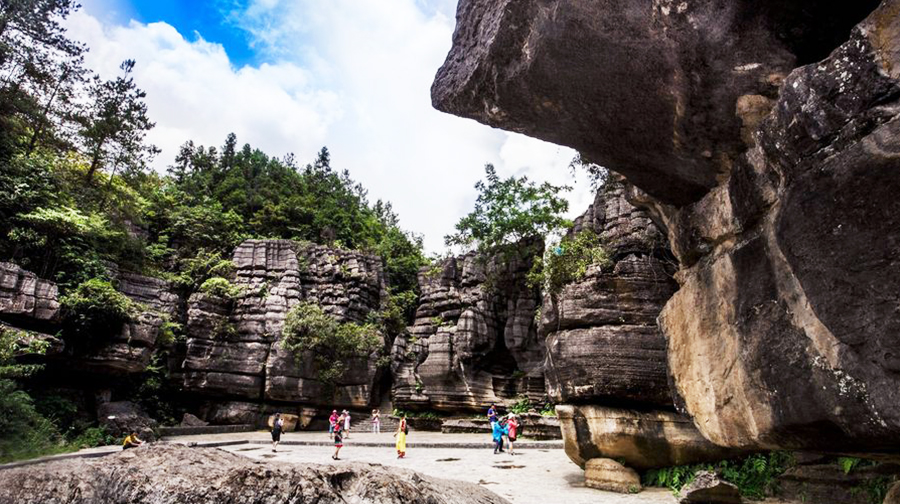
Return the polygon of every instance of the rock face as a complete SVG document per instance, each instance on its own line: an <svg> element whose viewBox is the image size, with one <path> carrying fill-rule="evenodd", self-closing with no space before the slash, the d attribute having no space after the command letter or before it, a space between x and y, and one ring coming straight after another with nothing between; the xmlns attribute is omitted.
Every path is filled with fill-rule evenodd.
<svg viewBox="0 0 900 504"><path fill-rule="evenodd" d="M520 246L520 255L508 260L486 259L473 253L460 257L447 259L421 271L418 276L421 295L414 322L406 334L396 338L392 349L393 399L395 407L407 409L430 409L457 413L462 410L482 410L492 402L501 403L518 395L528 395L536 399L544 395L543 365L544 351L537 334L535 315L540 299L537 289L527 287L525 278L534 258L543 251L543 243L531 243Z"/></svg>
<svg viewBox="0 0 900 504"><path fill-rule="evenodd" d="M900 286L900 198L900 69L900 0L831 3L809 8L808 3L729 0L722 3L522 1L461 0L454 46L432 89L436 107L507 129L573 146L589 158L625 175L637 187L629 190L628 200L651 211L655 222L664 228L681 269L677 277L681 287L664 309L659 322L667 338L669 367L677 394L703 435L718 445L745 448L782 448L900 454L900 358L897 353L900 316L893 294Z"/></svg>
<svg viewBox="0 0 900 504"><path fill-rule="evenodd" d="M682 488L679 494L679 504L741 504L741 497L738 488L733 484L723 481L714 473L707 471L700 471L696 475L693 481L689 484Z"/></svg>
<svg viewBox="0 0 900 504"><path fill-rule="evenodd" d="M664 203L682 204L697 200L731 169L743 150L740 134L770 108L784 77L796 66L819 60L845 39L847 31L877 5L877 1L839 2L808 7L804 2L733 0L720 3L628 0L588 2L569 0L464 0L459 2L452 49L433 83L432 98L435 108L495 126L576 148L591 160L620 172Z"/></svg>
<svg viewBox="0 0 900 504"><path fill-rule="evenodd" d="M156 439L155 430L158 426L156 421L152 419L137 405L129 401L106 402L97 407L97 417L99 422L111 436L121 439L133 432L137 432L139 438L145 441L152 441Z"/></svg>
<svg viewBox="0 0 900 504"><path fill-rule="evenodd" d="M640 470L727 459L736 456L735 451L715 446L705 439L695 427L689 418L673 412L663 411L644 412L592 405L562 405L557 407L566 453L573 462L584 468L587 460L595 458L607 458L622 461L625 465Z"/></svg>
<svg viewBox="0 0 900 504"><path fill-rule="evenodd" d="M637 404L667 409L673 406L666 370L666 343L656 324L656 317L678 286L672 277L676 265L670 260L665 238L651 220L647 212L639 210L624 199L624 183L616 177L598 192L594 203L582 217L576 220L572 233L589 230L597 234L615 265L603 269L591 267L584 279L567 286L557 295L545 295L541 326L547 348L546 371L549 396L557 403L588 401L609 404Z"/></svg>
<svg viewBox="0 0 900 504"><path fill-rule="evenodd" d="M163 502L209 504L247 502L314 502L327 503L350 502L365 504L507 504L506 500L476 485L422 476L412 471L358 463L343 464L339 467L319 465L275 464L253 461L221 450L157 444L144 446L101 458L63 460L0 471L0 502L65 502L73 504L147 504Z"/></svg>
<svg viewBox="0 0 900 504"><path fill-rule="evenodd" d="M12 263L0 262L0 315L4 318L23 318L41 322L56 322L59 318L58 288L54 282L38 278L34 273L24 270Z"/></svg>
<svg viewBox="0 0 900 504"><path fill-rule="evenodd" d="M637 472L613 460L604 458L589 459L585 465L585 485L592 488L623 493L638 493L641 489L640 477Z"/></svg>
<svg viewBox="0 0 900 504"><path fill-rule="evenodd" d="M222 398L225 402L247 401L251 404L263 401L360 407L370 406L376 398L379 373L376 365L377 355L350 363L348 372L340 379L332 401L319 379L312 355L305 355L299 365L292 354L280 348L279 341L287 312L301 302L313 302L340 321L363 322L369 314L379 310L386 291L386 281L380 259L375 256L282 240L250 240L240 245L234 252L234 262L237 270L235 283L243 288L243 293L232 301L200 293L193 295L189 301L187 354L184 363L184 390L195 394ZM263 411L261 406L247 406L238 417L259 416ZM224 417L222 411L232 408L215 407L208 420Z"/></svg>

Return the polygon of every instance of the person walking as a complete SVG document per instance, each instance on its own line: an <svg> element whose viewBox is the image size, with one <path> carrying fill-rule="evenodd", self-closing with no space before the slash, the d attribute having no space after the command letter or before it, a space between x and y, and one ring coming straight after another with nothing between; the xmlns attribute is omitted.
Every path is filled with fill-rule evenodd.
<svg viewBox="0 0 900 504"><path fill-rule="evenodd" d="M401 416L397 431L393 435L397 438L396 443L396 448L398 455L398 459L405 458L406 446L406 441L408 430L406 415L405 414Z"/></svg>
<svg viewBox="0 0 900 504"><path fill-rule="evenodd" d="M280 439L283 429L284 421L281 417L280 413L276 413L275 417L273 421L273 425L271 433L272 439L272 451L276 453Z"/></svg>
<svg viewBox="0 0 900 504"><path fill-rule="evenodd" d="M351 427L351 416L349 410L343 410L344 426L344 438L349 438L350 431Z"/></svg>
<svg viewBox="0 0 900 504"><path fill-rule="evenodd" d="M335 429L335 426L338 421L338 417L337 410L333 410L332 413L329 418L329 436L333 438L333 433Z"/></svg>
<svg viewBox="0 0 900 504"><path fill-rule="evenodd" d="M372 432L375 434L380 434L380 412L376 409L372 409Z"/></svg>
<svg viewBox="0 0 900 504"><path fill-rule="evenodd" d="M339 456L339 452L343 445L342 441L343 429L343 414L337 418L333 432L333 437L334 441L335 451L332 457L333 460L340 460Z"/></svg>
<svg viewBox="0 0 900 504"><path fill-rule="evenodd" d="M515 414L511 413L508 416L507 424L506 424L508 435L507 433L507 437L509 445L509 449L508 451L510 455L514 455L514 443L516 440L518 431L520 425Z"/></svg>
<svg viewBox="0 0 900 504"><path fill-rule="evenodd" d="M492 432L494 444L494 454L504 453L503 446L503 436L509 434L506 428L501 422L497 421L492 423Z"/></svg>

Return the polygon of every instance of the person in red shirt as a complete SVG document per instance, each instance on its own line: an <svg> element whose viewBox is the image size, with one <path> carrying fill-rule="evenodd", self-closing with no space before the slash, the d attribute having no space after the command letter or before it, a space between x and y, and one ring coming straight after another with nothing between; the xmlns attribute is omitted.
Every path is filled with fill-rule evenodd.
<svg viewBox="0 0 900 504"><path fill-rule="evenodd" d="M329 418L329 436L332 438L335 430L335 426L338 421L338 415L336 410L333 410L331 415Z"/></svg>
<svg viewBox="0 0 900 504"><path fill-rule="evenodd" d="M508 451L509 455L514 455L514 443L516 439L519 428L519 423L517 419L515 414L509 413L506 425L508 432L509 449Z"/></svg>

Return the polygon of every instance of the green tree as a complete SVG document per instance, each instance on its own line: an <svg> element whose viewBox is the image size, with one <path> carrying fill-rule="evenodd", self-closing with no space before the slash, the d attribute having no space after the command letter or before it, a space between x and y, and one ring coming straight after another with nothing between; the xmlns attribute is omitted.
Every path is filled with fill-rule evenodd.
<svg viewBox="0 0 900 504"><path fill-rule="evenodd" d="M570 226L571 222L561 216L568 210L568 203L560 194L572 189L567 186L557 186L547 183L538 185L524 177L513 177L503 180L499 178L494 167L489 164L485 166L486 181L479 181L475 186L479 194L473 211L458 222L456 226L457 233L445 236L447 246L459 245L468 248L476 248L481 251L492 251L504 248L528 238L543 237Z"/></svg>
<svg viewBox="0 0 900 504"><path fill-rule="evenodd" d="M87 110L80 114L78 120L82 127L79 134L90 159L90 166L86 176L87 180L91 181L95 172L106 164L111 164L113 175L120 168L130 172L140 171L159 151L154 145L145 143L146 133L156 125L147 116L147 106L144 100L146 93L137 87L131 75L135 64L135 60L126 60L119 66L124 74L113 80L104 81L95 75L89 93L92 101Z"/></svg>

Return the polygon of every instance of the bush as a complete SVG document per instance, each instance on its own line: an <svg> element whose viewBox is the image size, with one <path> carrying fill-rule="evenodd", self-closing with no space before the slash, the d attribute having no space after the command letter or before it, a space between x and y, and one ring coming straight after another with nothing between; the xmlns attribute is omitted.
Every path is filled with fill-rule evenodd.
<svg viewBox="0 0 900 504"><path fill-rule="evenodd" d="M243 291L242 287L232 284L228 279L221 277L212 277L203 282L203 283L200 287L200 291L207 294L228 300L232 300L239 296Z"/></svg>
<svg viewBox="0 0 900 504"><path fill-rule="evenodd" d="M756 454L740 459L722 461L717 463L688 465L657 469L653 469L644 474L643 481L644 486L668 487L674 492L680 491L682 487L690 483L699 471L710 471L718 473L722 479L737 486L742 496L753 499L763 499L775 491L776 479L795 463L792 456L786 452L775 451L764 454Z"/></svg>
<svg viewBox="0 0 900 504"><path fill-rule="evenodd" d="M6 379L0 379L0 463L29 458L66 450L61 437L54 424L35 410L31 397L24 391L18 389L14 381Z"/></svg>
<svg viewBox="0 0 900 504"><path fill-rule="evenodd" d="M109 281L99 278L94 278L80 284L70 293L62 297L61 302L66 324L66 336L78 336L75 346L98 344L132 318L137 313L137 306L129 298L117 291Z"/></svg>
<svg viewBox="0 0 900 504"><path fill-rule="evenodd" d="M591 265L607 266L611 264L611 260L606 252L602 247L600 239L595 233L589 230L585 230L572 237L565 238L556 246L548 247L542 259L535 261L531 270L528 275L528 285L534 288L541 288L553 295L558 294L566 285L582 279Z"/></svg>
<svg viewBox="0 0 900 504"><path fill-rule="evenodd" d="M107 432L103 426L89 428L84 431L73 440L71 444L75 450L118 444L119 440Z"/></svg>
<svg viewBox="0 0 900 504"><path fill-rule="evenodd" d="M290 310L287 315L282 333L281 347L292 352L299 363L305 351L313 354L320 381L332 386L347 370L347 362L354 358L365 358L374 352L383 349L383 342L374 324L339 323L331 316L325 313L318 305L311 303L302 303Z"/></svg>

